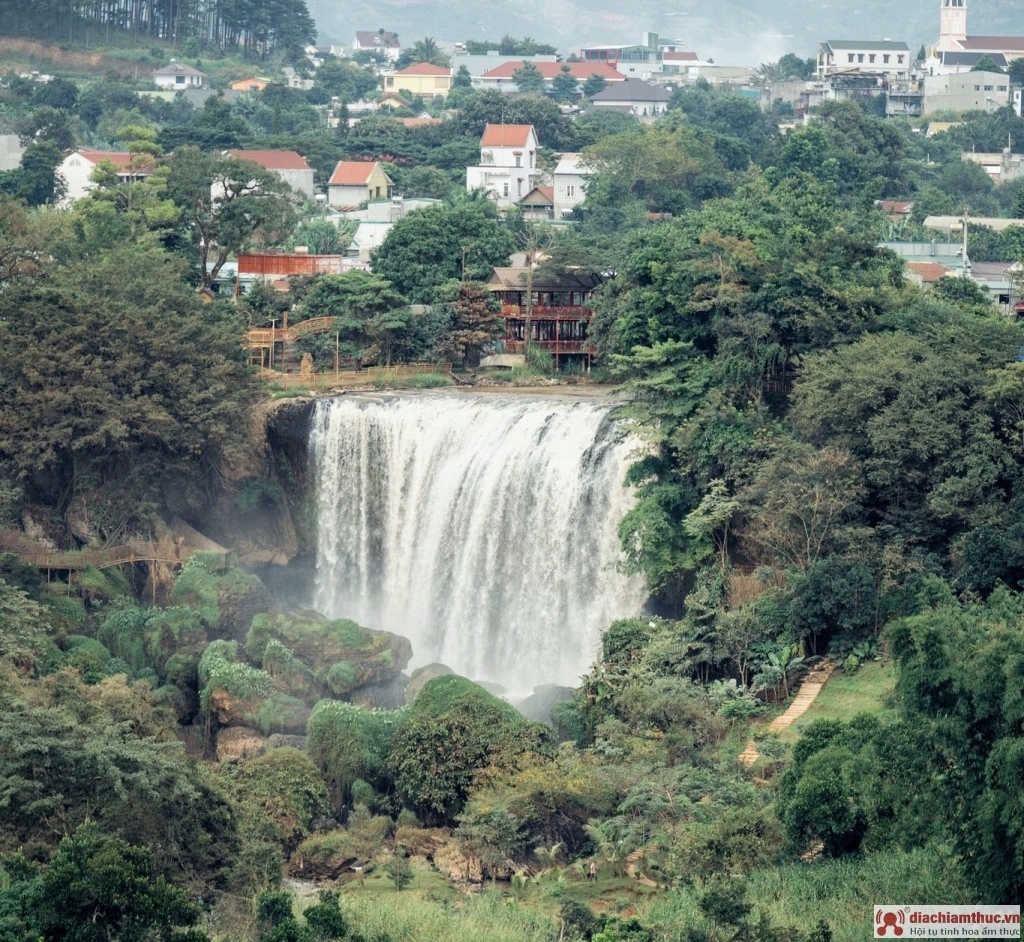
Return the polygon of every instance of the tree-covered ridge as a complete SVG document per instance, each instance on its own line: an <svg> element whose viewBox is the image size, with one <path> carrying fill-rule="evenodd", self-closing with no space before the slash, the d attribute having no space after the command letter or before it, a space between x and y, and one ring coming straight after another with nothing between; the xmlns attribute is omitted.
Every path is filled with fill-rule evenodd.
<svg viewBox="0 0 1024 942"><path fill-rule="evenodd" d="M240 48L248 56L265 58L277 50L291 53L316 40L316 27L304 0L239 0L211 4L196 0L154 0L83 4L60 0L5 0L0 5L0 15L4 34L71 43L94 43L125 33L135 42L151 39L167 40L176 44L189 42L228 49Z"/></svg>

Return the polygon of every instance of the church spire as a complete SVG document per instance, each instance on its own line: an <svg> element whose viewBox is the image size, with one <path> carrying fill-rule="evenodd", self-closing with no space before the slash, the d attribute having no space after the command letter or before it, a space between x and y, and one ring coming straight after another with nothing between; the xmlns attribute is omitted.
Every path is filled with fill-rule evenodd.
<svg viewBox="0 0 1024 942"><path fill-rule="evenodd" d="M937 51L955 51L961 48L961 44L967 37L967 0L941 0L940 23L940 36Z"/></svg>

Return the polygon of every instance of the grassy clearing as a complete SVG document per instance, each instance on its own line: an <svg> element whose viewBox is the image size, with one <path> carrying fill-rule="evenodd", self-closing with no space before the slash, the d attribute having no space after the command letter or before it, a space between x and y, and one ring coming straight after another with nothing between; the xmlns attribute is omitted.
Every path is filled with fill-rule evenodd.
<svg viewBox="0 0 1024 942"><path fill-rule="evenodd" d="M855 673L838 672L832 675L818 696L805 713L779 736L785 742L792 743L798 739L802 729L815 720L824 719L846 722L861 713L882 714L892 711L889 701L895 682L895 669L889 661L864 663Z"/></svg>
<svg viewBox="0 0 1024 942"><path fill-rule="evenodd" d="M754 872L750 879L747 900L754 905L754 915L765 913L777 925L794 927L810 933L822 919L830 924L834 942L858 942L871 936L872 907L876 904L914 900L926 904L970 903L967 889L955 872L948 850L933 848L908 852L876 853L867 858L852 858L782 866ZM689 887L676 890L653 902L646 912L646 918L661 930L657 938L670 942L688 938L687 928L704 924L696 903L700 888Z"/></svg>

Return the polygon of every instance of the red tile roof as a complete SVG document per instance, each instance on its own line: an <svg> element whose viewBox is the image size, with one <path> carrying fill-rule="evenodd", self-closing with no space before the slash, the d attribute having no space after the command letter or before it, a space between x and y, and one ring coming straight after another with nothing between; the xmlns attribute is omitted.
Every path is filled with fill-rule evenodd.
<svg viewBox="0 0 1024 942"><path fill-rule="evenodd" d="M695 62L699 61L696 53L691 51L667 51L663 53L663 60L667 62L673 62L684 61Z"/></svg>
<svg viewBox="0 0 1024 942"><path fill-rule="evenodd" d="M394 73L396 75L408 75L413 76L417 75L436 76L451 76L452 72L451 68L445 68L434 65L430 63L416 63Z"/></svg>
<svg viewBox="0 0 1024 942"><path fill-rule="evenodd" d="M1007 51L1024 52L1024 37L972 36L958 42L964 51L995 51L1002 52Z"/></svg>
<svg viewBox="0 0 1024 942"><path fill-rule="evenodd" d="M505 125L487 124L480 142L482 147L497 147L526 146L532 129L532 125Z"/></svg>
<svg viewBox="0 0 1024 942"><path fill-rule="evenodd" d="M366 185L377 163L370 161L341 161L337 165L329 181L329 186L359 186Z"/></svg>
<svg viewBox="0 0 1024 942"><path fill-rule="evenodd" d="M407 117L395 119L407 128L415 128L436 125L442 123L441 119L429 117Z"/></svg>
<svg viewBox="0 0 1024 942"><path fill-rule="evenodd" d="M919 275L925 284L931 284L950 274L949 270L941 264L929 262L908 262L906 267Z"/></svg>
<svg viewBox="0 0 1024 942"><path fill-rule="evenodd" d="M294 151L286 150L251 150L233 149L225 152L235 158L254 162L268 170L312 170L304 157Z"/></svg>
<svg viewBox="0 0 1024 942"><path fill-rule="evenodd" d="M554 186L535 186L522 202L550 203L554 203Z"/></svg>
<svg viewBox="0 0 1024 942"><path fill-rule="evenodd" d="M885 213L895 215L904 215L910 213L913 209L915 204L911 201L887 200L879 200L878 205Z"/></svg>
<svg viewBox="0 0 1024 942"><path fill-rule="evenodd" d="M541 73L545 80L551 80L560 73L563 65L567 65L573 77L580 81L584 81L594 75L599 75L609 82L623 81L625 77L610 65L602 62L586 62L568 63L546 62L534 62L533 64ZM511 80L514 73L523 67L527 63L521 61L517 62L507 62L482 74L482 79Z"/></svg>
<svg viewBox="0 0 1024 942"><path fill-rule="evenodd" d="M110 152L79 148L76 153L96 165L105 160L111 163L120 170L127 170L133 155L126 152ZM140 173L152 173L153 158L141 159L144 155L136 155L139 165L134 171Z"/></svg>

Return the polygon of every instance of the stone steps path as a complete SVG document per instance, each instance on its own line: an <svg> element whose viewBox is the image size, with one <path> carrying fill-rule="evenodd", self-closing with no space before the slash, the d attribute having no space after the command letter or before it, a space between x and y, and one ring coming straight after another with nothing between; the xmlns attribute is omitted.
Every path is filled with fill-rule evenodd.
<svg viewBox="0 0 1024 942"><path fill-rule="evenodd" d="M637 865L639 860L643 857L643 850L636 850L625 858L626 872L629 877L642 885L657 889L659 888L659 884L642 874L639 870Z"/></svg>
<svg viewBox="0 0 1024 942"><path fill-rule="evenodd" d="M777 733L789 727L806 712L821 691L836 666L830 661L825 661L821 666L807 676L792 702L783 714L775 718L767 728L768 733ZM743 766L750 767L755 763L759 756L754 740L750 739L737 759Z"/></svg>

